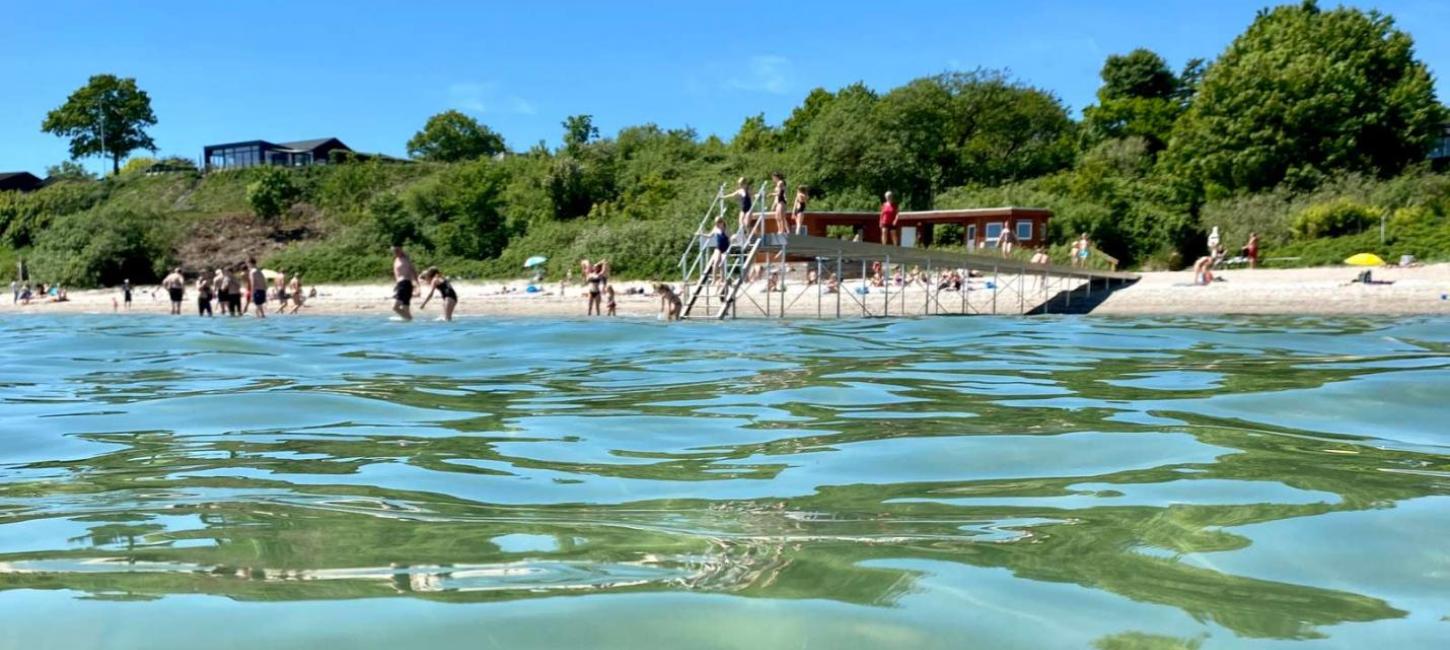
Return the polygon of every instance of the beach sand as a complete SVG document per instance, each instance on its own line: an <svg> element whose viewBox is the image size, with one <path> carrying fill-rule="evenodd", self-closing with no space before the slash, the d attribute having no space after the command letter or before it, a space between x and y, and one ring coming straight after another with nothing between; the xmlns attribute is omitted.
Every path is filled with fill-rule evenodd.
<svg viewBox="0 0 1450 650"><path fill-rule="evenodd" d="M1222 280L1210 286L1193 286L1190 271L1144 273L1138 283L1115 291L1092 310L1096 315L1347 314L1382 315L1450 314L1450 263L1419 267L1374 269L1374 279L1392 284L1349 284L1361 269L1338 267L1274 270L1231 270L1220 273ZM543 317L583 317L585 310L584 288L577 284L562 291L558 282L546 284L542 293L522 293L527 281L506 282L453 281L460 298L456 316ZM317 285L318 294L299 313L309 315L391 316L391 284ZM68 303L32 302L28 307L0 300L0 316L17 314L74 313L128 313L112 305L121 301L118 289L70 291ZM1006 281L1002 290L987 289L985 279L976 279L965 303L957 292L939 294L941 312L990 312L994 294L1000 311L1014 313L1020 301L1032 307L1032 299L1042 297L1035 280L1028 280L1028 298L1021 301ZM788 315L803 318L836 314L836 295L827 294L818 302L815 288L801 292L798 280L787 293ZM648 282L616 282L619 317L655 319L660 306L654 295L625 295L626 288L648 288ZM929 300L925 289L891 290L890 315L920 314ZM873 314L880 314L887 294L874 287L868 295L845 294L841 299L842 316L861 316L862 304ZM165 292L138 286L131 314L165 314L169 310ZM766 298L758 284L737 310L739 317L760 317ZM416 309L422 299L414 299L414 314L419 321L441 317L441 304L435 299L425 311ZM194 295L189 287L182 315L196 315ZM779 292L772 295L773 312L779 311ZM847 281L848 291L860 283ZM268 303L269 316L275 304Z"/></svg>

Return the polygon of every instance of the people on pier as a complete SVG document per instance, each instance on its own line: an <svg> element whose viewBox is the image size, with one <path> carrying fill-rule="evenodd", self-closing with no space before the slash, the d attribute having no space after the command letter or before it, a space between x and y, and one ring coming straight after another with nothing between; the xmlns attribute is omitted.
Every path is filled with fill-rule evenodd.
<svg viewBox="0 0 1450 650"><path fill-rule="evenodd" d="M786 212L787 208L787 191L785 179L782 173L774 171L771 175L774 182L771 207L776 226L776 232L783 234L790 232L787 226Z"/></svg>
<svg viewBox="0 0 1450 650"><path fill-rule="evenodd" d="M804 223L805 213L807 209L810 188L805 185L797 186L792 212L793 228L793 234L806 234Z"/></svg>
<svg viewBox="0 0 1450 650"><path fill-rule="evenodd" d="M742 176L738 180L737 189L726 197L727 201L733 199L738 201L739 209L739 231L746 234L752 225L751 216L751 210L753 206L753 201L750 190L748 178Z"/></svg>

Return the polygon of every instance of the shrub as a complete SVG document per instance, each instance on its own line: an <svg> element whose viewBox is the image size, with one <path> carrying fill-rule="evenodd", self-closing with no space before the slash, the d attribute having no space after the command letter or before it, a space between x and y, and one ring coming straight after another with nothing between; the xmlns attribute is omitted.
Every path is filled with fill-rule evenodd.
<svg viewBox="0 0 1450 650"><path fill-rule="evenodd" d="M0 192L0 232L6 245L17 248L29 247L39 234L57 217L82 211L90 208L106 197L106 188L102 183L75 181L57 182L32 193Z"/></svg>
<svg viewBox="0 0 1450 650"><path fill-rule="evenodd" d="M290 208L300 196L300 191L287 170L268 166L258 173L257 178L246 186L248 204L256 215L265 219L274 219Z"/></svg>
<svg viewBox="0 0 1450 650"><path fill-rule="evenodd" d="M1297 239L1311 239L1323 237L1333 237L1359 233L1378 222L1381 217L1381 210L1346 198L1340 198L1328 202L1311 205L1295 214L1289 226Z"/></svg>
<svg viewBox="0 0 1450 650"><path fill-rule="evenodd" d="M135 283L150 283L160 278L171 263L171 251L174 233L164 218L156 214L114 210L96 210L59 217L40 237L34 250L34 275L46 281L81 287L113 285L129 278Z"/></svg>

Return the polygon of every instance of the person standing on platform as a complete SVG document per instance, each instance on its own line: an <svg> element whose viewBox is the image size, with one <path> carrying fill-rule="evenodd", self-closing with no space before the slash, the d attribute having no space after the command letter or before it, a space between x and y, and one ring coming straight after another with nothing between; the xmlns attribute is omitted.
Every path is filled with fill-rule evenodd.
<svg viewBox="0 0 1450 650"><path fill-rule="evenodd" d="M882 244L889 245L900 245L898 218L898 209L894 201L894 193L888 190L884 195L884 201L881 207L879 224L882 232Z"/></svg>

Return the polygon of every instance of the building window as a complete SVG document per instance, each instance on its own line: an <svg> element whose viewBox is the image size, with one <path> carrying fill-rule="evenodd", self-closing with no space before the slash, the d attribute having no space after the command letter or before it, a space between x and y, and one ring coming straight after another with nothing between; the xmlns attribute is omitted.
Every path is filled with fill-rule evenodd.
<svg viewBox="0 0 1450 650"><path fill-rule="evenodd" d="M1018 220L1015 225L1015 233L1017 241L1022 242L1031 241L1033 237L1033 222L1029 220Z"/></svg>
<svg viewBox="0 0 1450 650"><path fill-rule="evenodd" d="M997 247L1003 230L1004 224L999 222L994 222L986 224L985 234L987 239L983 244L987 247Z"/></svg>

